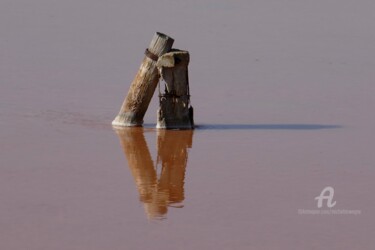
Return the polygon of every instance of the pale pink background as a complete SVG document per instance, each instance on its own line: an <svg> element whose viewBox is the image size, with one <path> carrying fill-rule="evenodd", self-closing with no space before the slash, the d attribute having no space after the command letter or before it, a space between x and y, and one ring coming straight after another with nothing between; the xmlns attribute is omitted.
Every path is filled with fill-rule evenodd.
<svg viewBox="0 0 375 250"><path fill-rule="evenodd" d="M375 75L375 2L368 0L328 0L302 1L284 0L224 1L202 0L191 1L49 0L2 0L0 4L0 249L12 250L173 249L354 249L371 250L375 248L375 153L374 83ZM191 52L190 77L191 91L196 123L202 126L195 131L186 171L184 209L170 208L165 220L148 220L144 210L118 138L109 124L118 110L143 57L143 52L155 31L161 31L175 38L175 47ZM334 186L337 209L360 209L361 216L314 216L298 215L297 208L316 209L315 198L325 186ZM154 127L156 118L157 101L155 97L144 120L148 128ZM152 156L156 156L156 130L146 129L145 134Z"/></svg>

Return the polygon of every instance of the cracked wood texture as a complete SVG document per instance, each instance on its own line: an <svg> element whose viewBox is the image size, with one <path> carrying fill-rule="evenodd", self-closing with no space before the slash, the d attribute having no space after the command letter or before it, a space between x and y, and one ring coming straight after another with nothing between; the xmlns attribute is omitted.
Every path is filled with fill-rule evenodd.
<svg viewBox="0 0 375 250"><path fill-rule="evenodd" d="M160 95L160 106L158 113L157 128L170 129L194 129L193 113L193 109L190 105L189 83L188 76L188 66L190 58L188 51L174 50L165 54L158 59L157 66L161 76L165 83L165 93Z"/></svg>
<svg viewBox="0 0 375 250"><path fill-rule="evenodd" d="M112 123L112 125L119 126L142 126L144 116L154 93L159 79L159 74L156 66L156 62L149 57L145 56L139 70L131 84L130 88L118 114ZM147 50L158 57L171 50L174 40L170 37L164 34L157 32L154 36Z"/></svg>

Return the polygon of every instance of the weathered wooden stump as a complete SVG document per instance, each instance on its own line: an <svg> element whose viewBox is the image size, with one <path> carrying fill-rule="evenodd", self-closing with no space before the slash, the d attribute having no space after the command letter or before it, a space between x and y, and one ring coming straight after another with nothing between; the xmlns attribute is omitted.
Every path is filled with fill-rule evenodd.
<svg viewBox="0 0 375 250"><path fill-rule="evenodd" d="M156 66L156 62L161 55L171 50L174 40L166 35L158 32L154 36L148 48L145 53L145 56L139 70L132 83L125 99L119 113L112 123L112 125L119 126L141 126L143 123L143 119L159 80L159 74Z"/></svg>
<svg viewBox="0 0 375 250"><path fill-rule="evenodd" d="M163 55L158 59L157 64L161 77L165 83L165 88L164 93L160 93L160 88L159 92L160 107L158 111L157 128L170 129L194 129L193 113L193 109L190 105L189 80L188 79L188 66L190 58L189 52L180 50L174 50Z"/></svg>

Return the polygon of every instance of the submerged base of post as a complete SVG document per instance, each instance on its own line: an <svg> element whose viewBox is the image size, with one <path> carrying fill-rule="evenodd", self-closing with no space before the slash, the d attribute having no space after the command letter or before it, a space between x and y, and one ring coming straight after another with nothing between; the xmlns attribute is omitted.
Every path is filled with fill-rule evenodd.
<svg viewBox="0 0 375 250"><path fill-rule="evenodd" d="M193 107L190 106L189 108L186 107L184 102L180 100L177 100L173 98L163 99L161 106L158 111L157 124L156 128L163 129L194 129L193 114ZM178 116L175 115L178 114Z"/></svg>
<svg viewBox="0 0 375 250"><path fill-rule="evenodd" d="M112 122L112 126L116 126L135 127L142 126L143 122L143 117L137 117L139 116L135 113L130 112L126 112L118 115L116 117Z"/></svg>

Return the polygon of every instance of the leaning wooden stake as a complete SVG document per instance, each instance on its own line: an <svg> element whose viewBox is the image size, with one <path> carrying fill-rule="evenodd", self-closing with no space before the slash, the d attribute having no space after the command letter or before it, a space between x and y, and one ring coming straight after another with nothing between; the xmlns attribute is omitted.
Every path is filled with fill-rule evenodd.
<svg viewBox="0 0 375 250"><path fill-rule="evenodd" d="M112 123L112 125L119 126L141 126L143 123L143 119L148 107L156 87L159 80L159 74L156 66L156 62L160 56L169 51L172 47L174 40L166 35L158 32L154 36L148 48L145 53L145 56L139 70L132 83L119 113Z"/></svg>
<svg viewBox="0 0 375 250"><path fill-rule="evenodd" d="M190 105L189 82L188 77L189 51L174 50L160 57L157 64L160 74L165 83L165 93L159 93L160 107L158 111L157 128L170 129L194 129L193 113L193 109Z"/></svg>

